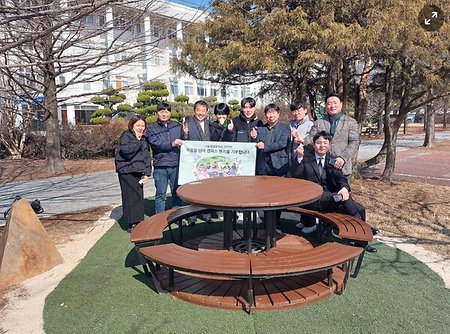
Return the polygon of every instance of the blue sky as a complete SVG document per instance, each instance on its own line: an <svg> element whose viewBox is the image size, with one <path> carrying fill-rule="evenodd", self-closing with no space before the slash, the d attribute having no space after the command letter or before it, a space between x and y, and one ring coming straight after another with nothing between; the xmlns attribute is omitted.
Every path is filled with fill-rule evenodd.
<svg viewBox="0 0 450 334"><path fill-rule="evenodd" d="M210 1L211 0L169 0L169 1L180 4L186 6L194 8L201 7L207 7Z"/></svg>

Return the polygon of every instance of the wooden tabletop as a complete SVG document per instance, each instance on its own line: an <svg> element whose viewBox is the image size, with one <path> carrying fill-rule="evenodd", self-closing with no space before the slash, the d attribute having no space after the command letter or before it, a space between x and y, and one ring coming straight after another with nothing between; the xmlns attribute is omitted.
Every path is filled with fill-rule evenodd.
<svg viewBox="0 0 450 334"><path fill-rule="evenodd" d="M321 186L313 182L300 179L271 176L237 176L233 177L219 177L195 181L182 185L177 189L177 193L181 199L187 203L219 209L250 210L273 210L286 208L292 206L298 206L310 203L318 199L321 195L323 190Z"/></svg>

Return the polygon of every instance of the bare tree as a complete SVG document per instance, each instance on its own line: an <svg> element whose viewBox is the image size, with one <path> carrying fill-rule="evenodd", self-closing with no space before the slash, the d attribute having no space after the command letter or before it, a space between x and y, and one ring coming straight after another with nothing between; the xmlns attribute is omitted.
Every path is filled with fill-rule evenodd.
<svg viewBox="0 0 450 334"><path fill-rule="evenodd" d="M13 159L20 159L25 146L26 135L29 131L32 117L34 113L32 104L21 104L19 100L9 94L9 90L4 88L9 86L5 81L8 78L0 76L0 97L1 95L0 106L1 113L0 122L0 142L10 153Z"/></svg>
<svg viewBox="0 0 450 334"><path fill-rule="evenodd" d="M21 101L34 104L43 110L46 127L46 171L56 173L63 170L61 155L58 113L58 104L68 99L87 99L101 91L81 91L75 95L64 94L66 89L82 83L111 82L113 76L129 71L130 66L139 66L141 62L154 56L160 41L166 39L167 31L156 38L149 38L150 32L145 30L144 19L150 13L161 12L166 3L156 0L145 1L137 0L84 0L78 1L64 0L58 1L37 0L28 2L8 1L0 1L0 76L5 77L4 95L12 96Z"/></svg>

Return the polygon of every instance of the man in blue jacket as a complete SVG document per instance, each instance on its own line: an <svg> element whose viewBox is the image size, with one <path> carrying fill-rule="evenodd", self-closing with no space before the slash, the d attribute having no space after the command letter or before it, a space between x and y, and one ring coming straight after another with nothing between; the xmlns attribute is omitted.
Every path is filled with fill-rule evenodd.
<svg viewBox="0 0 450 334"><path fill-rule="evenodd" d="M286 176L289 170L290 144L291 131L288 125L279 122L280 112L280 108L275 104L268 104L264 111L267 119L267 123L251 131L249 135L253 138L256 137L258 152L256 164L256 173L259 175Z"/></svg>
<svg viewBox="0 0 450 334"><path fill-rule="evenodd" d="M171 108L169 104L162 102L157 105L157 110L158 120L147 127L147 139L152 149L153 163L154 170L153 175L156 190L155 199L155 213L159 213L165 211L166 195L168 184L170 186L172 197L172 207L177 207L181 205L181 201L176 192L178 185L178 173L180 150L182 143L180 138L181 128L180 124L171 120Z"/></svg>
<svg viewBox="0 0 450 334"><path fill-rule="evenodd" d="M256 146L258 150L256 164L256 175L286 176L289 170L290 162L290 142L291 132L289 126L280 122L280 109L278 105L271 103L266 106L264 111L267 121L267 123L251 130L250 134L251 138L256 138L257 143ZM277 211L276 216L277 226L279 226L281 211Z"/></svg>

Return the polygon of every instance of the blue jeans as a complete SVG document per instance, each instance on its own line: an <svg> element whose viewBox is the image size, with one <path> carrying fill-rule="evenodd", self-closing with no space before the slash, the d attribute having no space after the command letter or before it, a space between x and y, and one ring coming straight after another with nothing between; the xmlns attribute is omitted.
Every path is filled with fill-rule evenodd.
<svg viewBox="0 0 450 334"><path fill-rule="evenodd" d="M166 195L168 185L170 185L171 192L172 196L172 207L177 207L181 206L181 199L177 196L176 191L178 184L178 166L174 167L154 167L153 176L156 190L155 199L155 213L159 213L165 211Z"/></svg>

